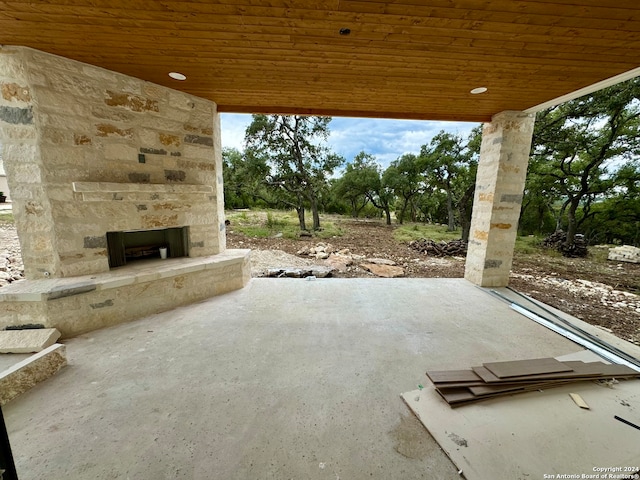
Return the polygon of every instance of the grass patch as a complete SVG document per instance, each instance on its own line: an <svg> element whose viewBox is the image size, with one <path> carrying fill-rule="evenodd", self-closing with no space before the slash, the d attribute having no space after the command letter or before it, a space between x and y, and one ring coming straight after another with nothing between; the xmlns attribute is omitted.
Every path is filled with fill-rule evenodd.
<svg viewBox="0 0 640 480"><path fill-rule="evenodd" d="M226 217L231 223L229 229L235 232L240 233L248 237L259 238L267 238L282 234L283 238L295 239L299 238L300 234L299 224L297 215L295 211L259 210L254 210L250 211L231 211L226 213ZM343 234L342 230L334 223L321 216L321 230L312 233L314 237L323 238L330 238L340 236ZM308 226L312 221L312 217L310 212L305 212L307 223Z"/></svg>
<svg viewBox="0 0 640 480"><path fill-rule="evenodd" d="M14 218L13 213L9 212L0 212L0 223L7 224L13 224L14 222Z"/></svg>
<svg viewBox="0 0 640 480"><path fill-rule="evenodd" d="M265 227L259 226L249 225L244 226L235 228L236 231L240 231L243 234L248 237L261 238L266 238L272 236L273 234L271 230Z"/></svg>
<svg viewBox="0 0 640 480"><path fill-rule="evenodd" d="M605 246L599 245L597 246L589 246L588 249L589 258L597 263L608 264L608 260L609 248L615 247L615 245Z"/></svg>
<svg viewBox="0 0 640 480"><path fill-rule="evenodd" d="M400 242L407 242L424 238L436 241L449 241L461 239L461 230L448 231L447 226L427 224L406 224L397 227L394 231L394 239Z"/></svg>
<svg viewBox="0 0 640 480"><path fill-rule="evenodd" d="M541 246L541 238L534 236L518 236L516 239L514 252L518 254L531 254L548 253L548 249L543 249Z"/></svg>

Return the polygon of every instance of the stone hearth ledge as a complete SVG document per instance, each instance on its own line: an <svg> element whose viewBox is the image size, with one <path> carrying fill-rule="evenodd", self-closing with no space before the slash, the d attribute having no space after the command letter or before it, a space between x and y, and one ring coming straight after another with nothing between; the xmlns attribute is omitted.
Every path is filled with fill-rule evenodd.
<svg viewBox="0 0 640 480"><path fill-rule="evenodd" d="M250 249L229 249L217 255L203 257L148 260L133 263L106 273L65 278L26 280L13 283L0 289L0 304L3 312L0 316L0 327L28 323L41 323L49 328L57 328L64 338L135 319L201 300L244 287L250 280Z"/></svg>
<svg viewBox="0 0 640 480"><path fill-rule="evenodd" d="M190 258L186 257L180 258L147 260L115 269L107 273L64 278L18 281L4 287L0 290L0 302L37 302L62 298L94 291L102 291L135 284L144 283L160 279L173 277L202 270L228 266L235 264L239 258L248 257L250 250L236 249L229 249L224 252L213 256Z"/></svg>

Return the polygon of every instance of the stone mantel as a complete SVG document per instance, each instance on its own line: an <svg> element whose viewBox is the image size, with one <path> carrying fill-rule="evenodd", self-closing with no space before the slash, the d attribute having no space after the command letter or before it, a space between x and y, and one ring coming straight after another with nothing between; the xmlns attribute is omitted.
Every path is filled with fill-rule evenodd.
<svg viewBox="0 0 640 480"><path fill-rule="evenodd" d="M82 201L98 201L121 200L139 201L142 199L171 200L176 196L194 195L198 196L209 195L215 195L213 187L209 185L179 184L153 184L131 183L101 182L72 182L72 186L74 193L79 194Z"/></svg>

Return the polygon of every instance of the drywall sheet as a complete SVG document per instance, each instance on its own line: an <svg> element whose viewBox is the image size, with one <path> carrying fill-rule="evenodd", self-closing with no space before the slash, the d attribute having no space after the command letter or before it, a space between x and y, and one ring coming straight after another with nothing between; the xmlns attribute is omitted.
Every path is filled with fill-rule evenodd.
<svg viewBox="0 0 640 480"><path fill-rule="evenodd" d="M625 468L640 467L640 431L615 419L616 415L640 426L640 379L622 380L613 388L597 385L593 382L583 382L551 389L498 398L453 409L437 393L429 380L423 390L411 391L401 396L468 480L505 479L525 479L564 478L558 475L579 475L565 478L616 478L607 476L595 477L608 472L595 470L601 468L621 468L615 474L624 473ZM579 408L568 394L577 393L590 405L590 410Z"/></svg>

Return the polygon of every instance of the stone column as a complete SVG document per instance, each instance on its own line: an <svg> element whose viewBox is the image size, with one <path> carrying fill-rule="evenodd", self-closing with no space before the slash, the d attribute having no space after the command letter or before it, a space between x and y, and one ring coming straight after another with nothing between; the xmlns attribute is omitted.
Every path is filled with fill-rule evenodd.
<svg viewBox="0 0 640 480"><path fill-rule="evenodd" d="M216 111L213 117L213 135L214 145L216 185L216 205L218 229L217 234L218 250L220 253L226 251L226 230L224 204L223 171L222 151L221 124L220 114Z"/></svg>
<svg viewBox="0 0 640 480"><path fill-rule="evenodd" d="M469 243L464 278L480 286L487 287L502 287L507 285L512 263L514 249L535 119L535 115L516 111L505 111L495 115L490 123L484 124L477 176Z"/></svg>

